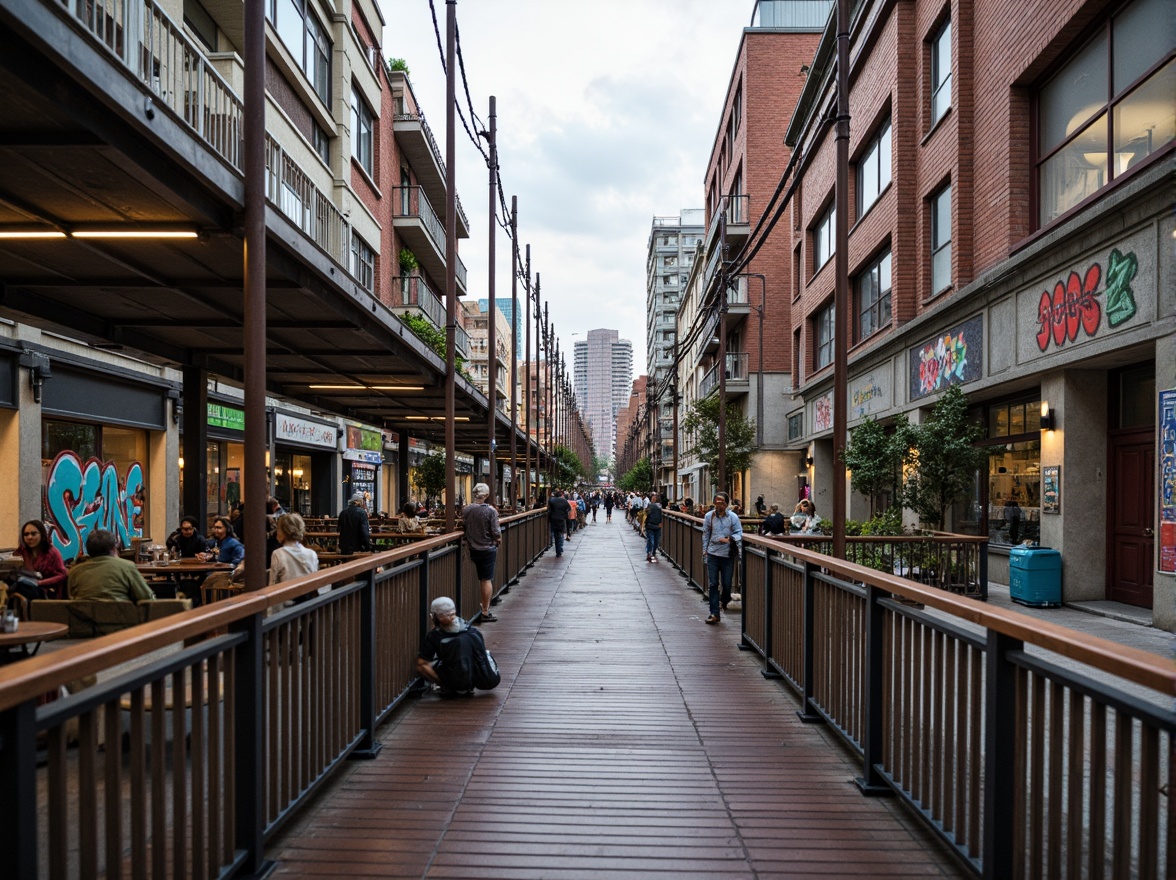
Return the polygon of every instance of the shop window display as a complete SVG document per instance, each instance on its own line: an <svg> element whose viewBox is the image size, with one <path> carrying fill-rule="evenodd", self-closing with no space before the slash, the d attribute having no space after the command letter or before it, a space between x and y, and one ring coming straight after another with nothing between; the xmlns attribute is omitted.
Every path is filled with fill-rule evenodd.
<svg viewBox="0 0 1176 880"><path fill-rule="evenodd" d="M1008 444L990 457L988 481L988 539L995 544L1015 545L1028 541L1038 543L1040 532L1041 496L1040 441Z"/></svg>

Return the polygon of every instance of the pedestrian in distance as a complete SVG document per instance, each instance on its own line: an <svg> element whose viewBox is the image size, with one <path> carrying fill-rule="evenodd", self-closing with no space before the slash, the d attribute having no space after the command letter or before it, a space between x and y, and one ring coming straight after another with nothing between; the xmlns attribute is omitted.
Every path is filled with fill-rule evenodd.
<svg viewBox="0 0 1176 880"><path fill-rule="evenodd" d="M609 492L605 496L603 501L606 514L606 523L611 523L612 514L615 506L615 499L613 493Z"/></svg>
<svg viewBox="0 0 1176 880"><path fill-rule="evenodd" d="M650 494L648 503L645 509L645 522L647 562L658 563L657 554L663 523L663 513L657 492Z"/></svg>
<svg viewBox="0 0 1176 880"><path fill-rule="evenodd" d="M463 508L464 535L470 558L476 567L480 588L481 615L480 622L495 622L499 619L490 611L497 552L502 539L497 509L486 501L490 493L487 483L477 483L473 489L473 502Z"/></svg>
<svg viewBox="0 0 1176 880"><path fill-rule="evenodd" d="M365 498L362 492L354 492L351 497L348 506L338 514L338 545L340 554L349 555L358 552L369 552L373 549L370 534L370 522L364 504Z"/></svg>
<svg viewBox="0 0 1176 880"><path fill-rule="evenodd" d="M708 575L710 616L706 620L706 624L718 624L721 619L721 610L725 604L724 597L730 597L735 557L742 537L742 529L738 516L728 510L729 497L724 491L714 495L713 510L707 512L704 518L702 537L703 556ZM720 580L722 589L720 594Z"/></svg>
<svg viewBox="0 0 1176 880"><path fill-rule="evenodd" d="M570 509L570 504L563 496L563 489L556 488L547 503L548 517L549 526L555 546L557 558L562 557Z"/></svg>
<svg viewBox="0 0 1176 880"><path fill-rule="evenodd" d="M764 497L761 493L757 498L755 502L754 507L757 516L764 517L768 509L765 503Z"/></svg>

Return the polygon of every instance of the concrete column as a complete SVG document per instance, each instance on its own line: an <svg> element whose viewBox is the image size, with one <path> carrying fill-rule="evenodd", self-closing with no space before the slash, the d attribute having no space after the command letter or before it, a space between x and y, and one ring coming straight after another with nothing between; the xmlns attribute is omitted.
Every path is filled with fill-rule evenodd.
<svg viewBox="0 0 1176 880"><path fill-rule="evenodd" d="M1054 431L1042 431L1041 466L1061 465L1061 514L1043 514L1041 518L1041 545L1061 550L1063 599L1068 602L1106 599L1107 423L1107 374L1101 370L1068 370L1041 376L1041 399L1049 403L1056 425Z"/></svg>
<svg viewBox="0 0 1176 880"><path fill-rule="evenodd" d="M809 480L812 491L812 500L818 515L825 519L832 519L833 497L832 493L834 460L833 443L832 439L822 439L812 442L812 454L814 461Z"/></svg>

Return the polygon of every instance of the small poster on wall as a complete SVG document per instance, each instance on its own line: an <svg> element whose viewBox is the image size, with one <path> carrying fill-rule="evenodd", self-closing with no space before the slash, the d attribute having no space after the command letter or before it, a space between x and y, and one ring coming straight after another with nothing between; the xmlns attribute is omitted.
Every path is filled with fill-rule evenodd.
<svg viewBox="0 0 1176 880"><path fill-rule="evenodd" d="M1042 513L1047 514L1060 514L1060 466L1043 466L1042 471Z"/></svg>
<svg viewBox="0 0 1176 880"><path fill-rule="evenodd" d="M1159 392L1160 511L1160 532L1159 569L1165 572L1176 572L1176 389Z"/></svg>

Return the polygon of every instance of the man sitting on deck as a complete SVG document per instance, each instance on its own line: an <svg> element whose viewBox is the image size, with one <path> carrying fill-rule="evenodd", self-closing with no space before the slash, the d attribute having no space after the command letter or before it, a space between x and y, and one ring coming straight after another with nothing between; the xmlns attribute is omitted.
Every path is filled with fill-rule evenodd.
<svg viewBox="0 0 1176 880"><path fill-rule="evenodd" d="M69 570L68 585L70 598L80 600L115 601L137 601L155 599L154 595L132 561L120 558L117 554L118 541L110 530L98 529L89 533L86 540L86 551L90 558L75 565Z"/></svg>

